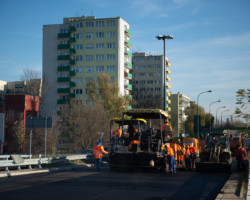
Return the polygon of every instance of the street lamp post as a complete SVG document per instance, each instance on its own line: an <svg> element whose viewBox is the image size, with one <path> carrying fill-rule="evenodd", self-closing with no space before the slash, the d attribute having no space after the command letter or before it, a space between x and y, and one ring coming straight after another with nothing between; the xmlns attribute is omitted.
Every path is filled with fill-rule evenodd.
<svg viewBox="0 0 250 200"><path fill-rule="evenodd" d="M170 35L165 35L161 36L163 35L159 35L155 37L159 40L163 40L164 46L164 90L163 88L164 96L163 94L164 99L163 106L163 110L166 111L166 77L165 79L166 73L166 63L165 48L165 40L168 39L173 39L174 37Z"/></svg>
<svg viewBox="0 0 250 200"><path fill-rule="evenodd" d="M222 108L226 108L227 107L223 106L216 109L216 128L218 128L217 115L217 111Z"/></svg>
<svg viewBox="0 0 250 200"><path fill-rule="evenodd" d="M211 132L211 105L215 103L220 102L220 100L219 100L212 102L209 106L209 110L210 124L210 134Z"/></svg>
<svg viewBox="0 0 250 200"><path fill-rule="evenodd" d="M225 112L229 111L229 109L227 110L225 110L221 112L221 132L222 130L222 114Z"/></svg>
<svg viewBox="0 0 250 200"><path fill-rule="evenodd" d="M199 109L198 104L199 96L204 93L210 93L213 91L211 90L207 90L209 91L202 92L198 94L197 99L197 133L196 138L199 139L199 116L198 118L199 113Z"/></svg>

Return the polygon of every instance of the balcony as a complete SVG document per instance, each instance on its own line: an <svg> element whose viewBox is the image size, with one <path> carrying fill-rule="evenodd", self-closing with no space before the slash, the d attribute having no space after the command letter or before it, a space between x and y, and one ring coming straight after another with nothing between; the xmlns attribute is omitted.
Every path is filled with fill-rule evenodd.
<svg viewBox="0 0 250 200"><path fill-rule="evenodd" d="M70 53L75 53L75 49L71 48L70 51Z"/></svg>
<svg viewBox="0 0 250 200"><path fill-rule="evenodd" d="M74 99L75 95L74 93L70 93L69 95L72 99L73 97Z"/></svg>
<svg viewBox="0 0 250 200"><path fill-rule="evenodd" d="M125 65L126 68L128 69L132 69L132 64L130 62L126 62Z"/></svg>
<svg viewBox="0 0 250 200"><path fill-rule="evenodd" d="M124 72L124 77L127 79L132 79L132 74L130 73Z"/></svg>
<svg viewBox="0 0 250 200"><path fill-rule="evenodd" d="M125 35L129 37L133 37L131 36L133 35L131 30L130 29L126 29L128 30L125 30Z"/></svg>
<svg viewBox="0 0 250 200"><path fill-rule="evenodd" d="M70 64L72 65L75 64L75 60L70 60Z"/></svg>
<svg viewBox="0 0 250 200"><path fill-rule="evenodd" d="M71 71L69 72L70 76L75 76L76 74L76 72L75 71Z"/></svg>
<svg viewBox="0 0 250 200"><path fill-rule="evenodd" d="M71 82L69 83L70 87L74 87L75 86L75 82Z"/></svg>
<svg viewBox="0 0 250 200"><path fill-rule="evenodd" d="M76 28L74 26L70 26L69 30L72 31L76 31Z"/></svg>
<svg viewBox="0 0 250 200"><path fill-rule="evenodd" d="M132 106L126 106L126 109L132 109Z"/></svg>
<svg viewBox="0 0 250 200"><path fill-rule="evenodd" d="M65 99L58 99L57 102L57 104L67 104L69 102Z"/></svg>
<svg viewBox="0 0 250 200"><path fill-rule="evenodd" d="M170 70L166 70L166 73L169 74L172 72Z"/></svg>
<svg viewBox="0 0 250 200"><path fill-rule="evenodd" d="M69 82L70 80L70 78L68 77L58 77L58 82Z"/></svg>
<svg viewBox="0 0 250 200"><path fill-rule="evenodd" d="M125 89L130 90L132 90L132 85L131 84L127 84L123 87L125 87Z"/></svg>
<svg viewBox="0 0 250 200"><path fill-rule="evenodd" d="M133 99L132 95L129 95L129 99L132 100Z"/></svg>
<svg viewBox="0 0 250 200"><path fill-rule="evenodd" d="M58 36L58 38L70 38L70 33L59 33Z"/></svg>
<svg viewBox="0 0 250 200"><path fill-rule="evenodd" d="M125 51L125 55L132 57L132 53L129 51Z"/></svg>
<svg viewBox="0 0 250 200"><path fill-rule="evenodd" d="M69 93L70 91L70 89L68 88L58 88L57 91L57 93Z"/></svg>
<svg viewBox="0 0 250 200"><path fill-rule="evenodd" d="M167 111L171 112L169 111L171 111L171 107L167 107Z"/></svg>
<svg viewBox="0 0 250 200"><path fill-rule="evenodd" d="M58 49L70 49L70 44L59 44L58 47Z"/></svg>
<svg viewBox="0 0 250 200"><path fill-rule="evenodd" d="M69 71L70 70L70 66L59 66L58 69L58 71Z"/></svg>
<svg viewBox="0 0 250 200"><path fill-rule="evenodd" d="M132 46L132 42L128 40L126 42L125 40L125 45L126 47L131 48Z"/></svg>
<svg viewBox="0 0 250 200"><path fill-rule="evenodd" d="M58 58L58 60L70 60L70 55L59 55Z"/></svg>

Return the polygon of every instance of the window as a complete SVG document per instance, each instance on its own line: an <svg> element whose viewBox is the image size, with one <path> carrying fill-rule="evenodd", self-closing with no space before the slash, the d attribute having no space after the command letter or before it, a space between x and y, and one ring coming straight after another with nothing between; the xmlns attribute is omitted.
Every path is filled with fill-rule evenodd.
<svg viewBox="0 0 250 200"><path fill-rule="evenodd" d="M161 66L159 65L155 65L156 70L157 69L161 68Z"/></svg>
<svg viewBox="0 0 250 200"><path fill-rule="evenodd" d="M93 33L89 33L87 34L86 35L87 40L88 39L92 39L93 37Z"/></svg>
<svg viewBox="0 0 250 200"><path fill-rule="evenodd" d="M82 72L82 67L75 67L77 68L73 68L73 69L76 73L81 72Z"/></svg>
<svg viewBox="0 0 250 200"><path fill-rule="evenodd" d="M104 44L102 43L97 43L96 45L96 49L104 49Z"/></svg>
<svg viewBox="0 0 250 200"><path fill-rule="evenodd" d="M149 73L149 77L152 77L153 75L153 73Z"/></svg>
<svg viewBox="0 0 250 200"><path fill-rule="evenodd" d="M156 77L160 77L162 75L158 72L156 73L154 73L155 78Z"/></svg>
<svg viewBox="0 0 250 200"><path fill-rule="evenodd" d="M110 49L114 49L115 47L115 43L107 43L107 48Z"/></svg>
<svg viewBox="0 0 250 200"><path fill-rule="evenodd" d="M107 72L113 72L115 70L115 66L114 65L112 66L107 66Z"/></svg>
<svg viewBox="0 0 250 200"><path fill-rule="evenodd" d="M86 57L86 61L93 61L93 55L86 55L85 59Z"/></svg>
<svg viewBox="0 0 250 200"><path fill-rule="evenodd" d="M74 89L73 92L76 96L77 95L82 94L82 89Z"/></svg>
<svg viewBox="0 0 250 200"><path fill-rule="evenodd" d="M148 60L149 61L153 61L153 57L148 57L147 61Z"/></svg>
<svg viewBox="0 0 250 200"><path fill-rule="evenodd" d="M74 38L77 39L82 39L82 34L74 34Z"/></svg>
<svg viewBox="0 0 250 200"><path fill-rule="evenodd" d="M133 58L132 61L137 62L138 60L138 58Z"/></svg>
<svg viewBox="0 0 250 200"><path fill-rule="evenodd" d="M69 33L69 30L67 29L62 29L64 30L60 30L60 33Z"/></svg>
<svg viewBox="0 0 250 200"><path fill-rule="evenodd" d="M75 83L82 83L82 78L74 78L73 81Z"/></svg>
<svg viewBox="0 0 250 200"><path fill-rule="evenodd" d="M115 58L115 54L107 54L107 60L114 60Z"/></svg>
<svg viewBox="0 0 250 200"><path fill-rule="evenodd" d="M136 70L138 69L138 66L133 66L133 69Z"/></svg>
<svg viewBox="0 0 250 200"><path fill-rule="evenodd" d="M81 50L82 48L82 44L78 44L73 46L75 50Z"/></svg>
<svg viewBox="0 0 250 200"><path fill-rule="evenodd" d="M96 34L96 38L104 38L104 32L97 32Z"/></svg>
<svg viewBox="0 0 250 200"><path fill-rule="evenodd" d="M89 45L91 44L87 45L86 46L86 50L93 50L94 49L93 45Z"/></svg>
<svg viewBox="0 0 250 200"><path fill-rule="evenodd" d="M80 55L75 56L73 57L75 61L82 61L82 56Z"/></svg>
<svg viewBox="0 0 250 200"><path fill-rule="evenodd" d="M60 63L61 68L62 67L65 67L70 66L70 63L68 62L64 62Z"/></svg>
<svg viewBox="0 0 250 200"><path fill-rule="evenodd" d="M140 58L141 63L142 62L145 62L147 60L144 58Z"/></svg>
<svg viewBox="0 0 250 200"><path fill-rule="evenodd" d="M85 100L85 104L88 105L92 105L92 101L90 100Z"/></svg>
<svg viewBox="0 0 250 200"><path fill-rule="evenodd" d="M85 70L85 72L93 72L93 67L86 67Z"/></svg>
<svg viewBox="0 0 250 200"><path fill-rule="evenodd" d="M60 73L59 72L58 77L69 77L69 73Z"/></svg>
<svg viewBox="0 0 250 200"><path fill-rule="evenodd" d="M97 61L101 61L104 60L104 55L96 55L96 59Z"/></svg>
<svg viewBox="0 0 250 200"><path fill-rule="evenodd" d="M155 57L155 61L160 61L160 57Z"/></svg>
<svg viewBox="0 0 250 200"><path fill-rule="evenodd" d="M93 79L92 77L86 77L86 83L90 83Z"/></svg>
<svg viewBox="0 0 250 200"><path fill-rule="evenodd" d="M140 70L142 70L146 69L146 66L140 66Z"/></svg>
<svg viewBox="0 0 250 200"><path fill-rule="evenodd" d="M69 88L69 84L65 84L67 85L63 84L58 87L60 88Z"/></svg>
<svg viewBox="0 0 250 200"><path fill-rule="evenodd" d="M103 72L104 70L104 66L97 66L96 68L96 72Z"/></svg>
<svg viewBox="0 0 250 200"><path fill-rule="evenodd" d="M60 51L60 55L70 55L70 52L68 51Z"/></svg>
<svg viewBox="0 0 250 200"><path fill-rule="evenodd" d="M153 84L153 80L147 80L147 84Z"/></svg>
<svg viewBox="0 0 250 200"><path fill-rule="evenodd" d="M86 27L93 27L93 22L86 22Z"/></svg>
<svg viewBox="0 0 250 200"><path fill-rule="evenodd" d="M115 20L108 20L107 22L107 26L115 26Z"/></svg>
<svg viewBox="0 0 250 200"><path fill-rule="evenodd" d="M69 44L69 41L64 40L60 40L59 43L60 44Z"/></svg>
<svg viewBox="0 0 250 200"><path fill-rule="evenodd" d="M160 80L155 80L155 84L160 84Z"/></svg>
<svg viewBox="0 0 250 200"><path fill-rule="evenodd" d="M79 23L74 23L74 27L77 28L82 28L82 23L81 22Z"/></svg>
<svg viewBox="0 0 250 200"><path fill-rule="evenodd" d="M138 75L139 74L135 73L134 72L133 77L138 77Z"/></svg>
<svg viewBox="0 0 250 200"><path fill-rule="evenodd" d="M159 88L155 88L155 90L156 92L160 92L161 89Z"/></svg>
<svg viewBox="0 0 250 200"><path fill-rule="evenodd" d="M114 77L110 77L110 83L113 83L115 79Z"/></svg>
<svg viewBox="0 0 250 200"><path fill-rule="evenodd" d="M104 21L96 21L96 27L104 27Z"/></svg>
<svg viewBox="0 0 250 200"><path fill-rule="evenodd" d="M141 78L142 77L145 77L146 75L146 73L140 73Z"/></svg>
<svg viewBox="0 0 250 200"><path fill-rule="evenodd" d="M140 88L140 91L146 91L146 88Z"/></svg>
<svg viewBox="0 0 250 200"><path fill-rule="evenodd" d="M112 38L115 37L115 32L107 32L107 36L108 38Z"/></svg>
<svg viewBox="0 0 250 200"><path fill-rule="evenodd" d="M145 80L141 80L140 83L141 84L145 84L147 82Z"/></svg>

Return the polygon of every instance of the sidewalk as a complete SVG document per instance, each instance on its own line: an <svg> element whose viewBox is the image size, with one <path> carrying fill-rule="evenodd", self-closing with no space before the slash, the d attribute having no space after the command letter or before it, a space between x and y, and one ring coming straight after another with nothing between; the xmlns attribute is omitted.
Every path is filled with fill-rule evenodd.
<svg viewBox="0 0 250 200"><path fill-rule="evenodd" d="M238 171L237 170L237 165L236 160L233 160L232 169L233 172L232 173L228 180L221 190L216 199L217 200L235 199L240 200L245 200L246 198L247 189L248 183L248 172L247 170L242 172ZM248 165L246 168L248 169Z"/></svg>

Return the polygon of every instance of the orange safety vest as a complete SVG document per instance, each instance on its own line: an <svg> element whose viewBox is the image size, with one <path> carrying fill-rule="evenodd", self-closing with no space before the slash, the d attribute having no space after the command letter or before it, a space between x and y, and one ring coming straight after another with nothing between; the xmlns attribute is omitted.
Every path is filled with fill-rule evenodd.
<svg viewBox="0 0 250 200"><path fill-rule="evenodd" d="M165 127L168 126L169 126L171 132L172 130L172 129L170 125L168 124L170 123L166 123L162 125L162 132L166 131L165 130Z"/></svg>
<svg viewBox="0 0 250 200"><path fill-rule="evenodd" d="M246 152L244 148L238 148L236 151L236 158L237 160L240 153L243 161L244 160L245 160L247 156Z"/></svg>
<svg viewBox="0 0 250 200"><path fill-rule="evenodd" d="M191 146L190 149L191 153L195 152L195 147Z"/></svg>
<svg viewBox="0 0 250 200"><path fill-rule="evenodd" d="M177 147L177 155L182 155L183 153L181 146L178 144Z"/></svg>
<svg viewBox="0 0 250 200"><path fill-rule="evenodd" d="M138 140L132 140L130 144L129 143L129 147L128 150L131 151L133 143L134 144L139 144L141 142Z"/></svg>
<svg viewBox="0 0 250 200"><path fill-rule="evenodd" d="M108 152L103 149L105 148L101 145L98 145L94 147L94 152L93 152L96 159L98 159L102 158L103 154L108 154Z"/></svg>
<svg viewBox="0 0 250 200"><path fill-rule="evenodd" d="M122 132L120 129L116 129L114 133L113 132L114 137L118 136L116 137L121 138Z"/></svg>
<svg viewBox="0 0 250 200"><path fill-rule="evenodd" d="M186 148L185 155L185 159L189 159L191 154L190 148Z"/></svg>
<svg viewBox="0 0 250 200"><path fill-rule="evenodd" d="M168 154L168 157L174 156L174 152L172 148L171 147L167 147L166 150Z"/></svg>

